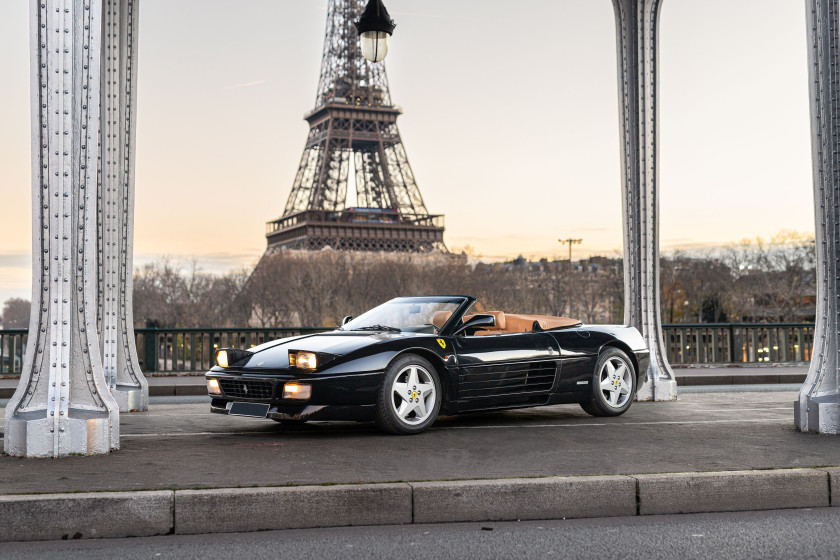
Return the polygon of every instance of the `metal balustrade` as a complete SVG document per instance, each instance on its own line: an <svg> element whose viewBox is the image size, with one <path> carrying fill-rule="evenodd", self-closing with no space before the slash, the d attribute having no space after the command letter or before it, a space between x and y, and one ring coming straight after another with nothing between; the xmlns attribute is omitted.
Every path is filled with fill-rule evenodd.
<svg viewBox="0 0 840 560"><path fill-rule="evenodd" d="M663 333L667 356L671 364L700 364L715 363L730 364L753 363L793 363L810 361L814 335L814 325L790 323L746 324L671 324L663 326Z"/></svg>
<svg viewBox="0 0 840 560"><path fill-rule="evenodd" d="M322 332L330 329L306 327L301 328L243 328L221 329L135 329L135 336L141 369L145 372L192 372L209 370L213 365L215 351L220 348L235 348L248 349L272 340L313 333Z"/></svg>
<svg viewBox="0 0 840 560"><path fill-rule="evenodd" d="M7 329L5 330L0 330L0 375L20 375L23 360L28 329Z"/></svg>
<svg viewBox="0 0 840 560"><path fill-rule="evenodd" d="M814 325L790 323L758 324L667 324L662 327L666 351L670 363L677 365L704 364L791 363L810 361L814 335ZM247 349L271 340L326 331L331 329L311 327L296 328L231 328L209 329L198 328L178 329L135 329L135 340L141 368L144 373L180 373L205 371L212 368L215 350L219 348L232 347ZM20 375L27 339L27 329L0 329L0 376Z"/></svg>

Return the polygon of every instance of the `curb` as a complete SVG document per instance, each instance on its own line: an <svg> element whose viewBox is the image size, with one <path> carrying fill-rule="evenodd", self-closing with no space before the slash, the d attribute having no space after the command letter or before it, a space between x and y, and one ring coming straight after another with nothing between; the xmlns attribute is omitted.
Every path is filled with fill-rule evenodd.
<svg viewBox="0 0 840 560"><path fill-rule="evenodd" d="M745 511L840 506L840 494L832 500L831 488L840 488L840 467L836 468L545 478L261 488L0 496L0 542L238 532L310 528L456 522L506 521Z"/></svg>
<svg viewBox="0 0 840 560"><path fill-rule="evenodd" d="M737 374L733 373L717 374L699 373L696 368L692 374L683 373L679 370L675 371L675 377L678 387L683 386L733 385L765 385L788 384L803 384L808 374L802 373L783 373L779 374L767 373L749 373Z"/></svg>

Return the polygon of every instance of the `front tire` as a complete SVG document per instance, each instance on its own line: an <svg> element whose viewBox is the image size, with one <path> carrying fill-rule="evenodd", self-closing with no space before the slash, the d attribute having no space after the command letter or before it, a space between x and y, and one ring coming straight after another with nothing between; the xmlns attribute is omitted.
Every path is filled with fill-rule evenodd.
<svg viewBox="0 0 840 560"><path fill-rule="evenodd" d="M418 434L429 428L437 418L441 406L442 394L440 382L436 369L425 358L412 354L407 354L394 361L386 370L377 400L377 423L384 431L394 434L403 435Z"/></svg>
<svg viewBox="0 0 840 560"><path fill-rule="evenodd" d="M591 415L601 417L612 417L621 415L628 410L631 405L636 392L636 373L632 362L625 352L617 348L607 347L600 355L596 365L591 384L591 396L589 401L580 404L584 411Z"/></svg>

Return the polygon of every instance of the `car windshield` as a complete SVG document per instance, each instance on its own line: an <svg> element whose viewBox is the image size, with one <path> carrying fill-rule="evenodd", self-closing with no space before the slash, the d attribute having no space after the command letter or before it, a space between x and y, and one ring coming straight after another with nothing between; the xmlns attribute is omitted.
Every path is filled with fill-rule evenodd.
<svg viewBox="0 0 840 560"><path fill-rule="evenodd" d="M398 331L417 332L433 334L439 331L457 308L463 303L464 299L448 298L430 298L397 298L379 306L343 325L342 330L355 331L363 330L378 331Z"/></svg>

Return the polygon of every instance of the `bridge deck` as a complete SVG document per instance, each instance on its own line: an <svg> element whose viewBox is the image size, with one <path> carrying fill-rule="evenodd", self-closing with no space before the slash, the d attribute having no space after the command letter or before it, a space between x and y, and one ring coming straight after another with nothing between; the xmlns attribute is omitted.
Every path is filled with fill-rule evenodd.
<svg viewBox="0 0 840 560"><path fill-rule="evenodd" d="M107 456L69 458L61 460L25 460L0 455L0 493L63 492L78 490L116 490L428 480L756 469L840 465L840 447L833 438L796 432L793 426L794 392L686 394L674 403L636 403L625 416L615 419L596 419L585 415L579 407L568 405L499 413L488 413L441 419L429 432L413 437L386 436L370 424L322 423L290 428L266 421L211 415L206 404L153 405L149 414L122 415L122 450Z"/></svg>
<svg viewBox="0 0 840 560"><path fill-rule="evenodd" d="M785 366L768 367L716 367L674 368L679 386L738 385L771 384L802 384L808 371L808 366ZM202 372L196 372L190 375L154 376L148 377L151 397L174 396L190 396L207 395ZM11 397L17 385L17 379L8 378L4 379L0 378L0 401Z"/></svg>

